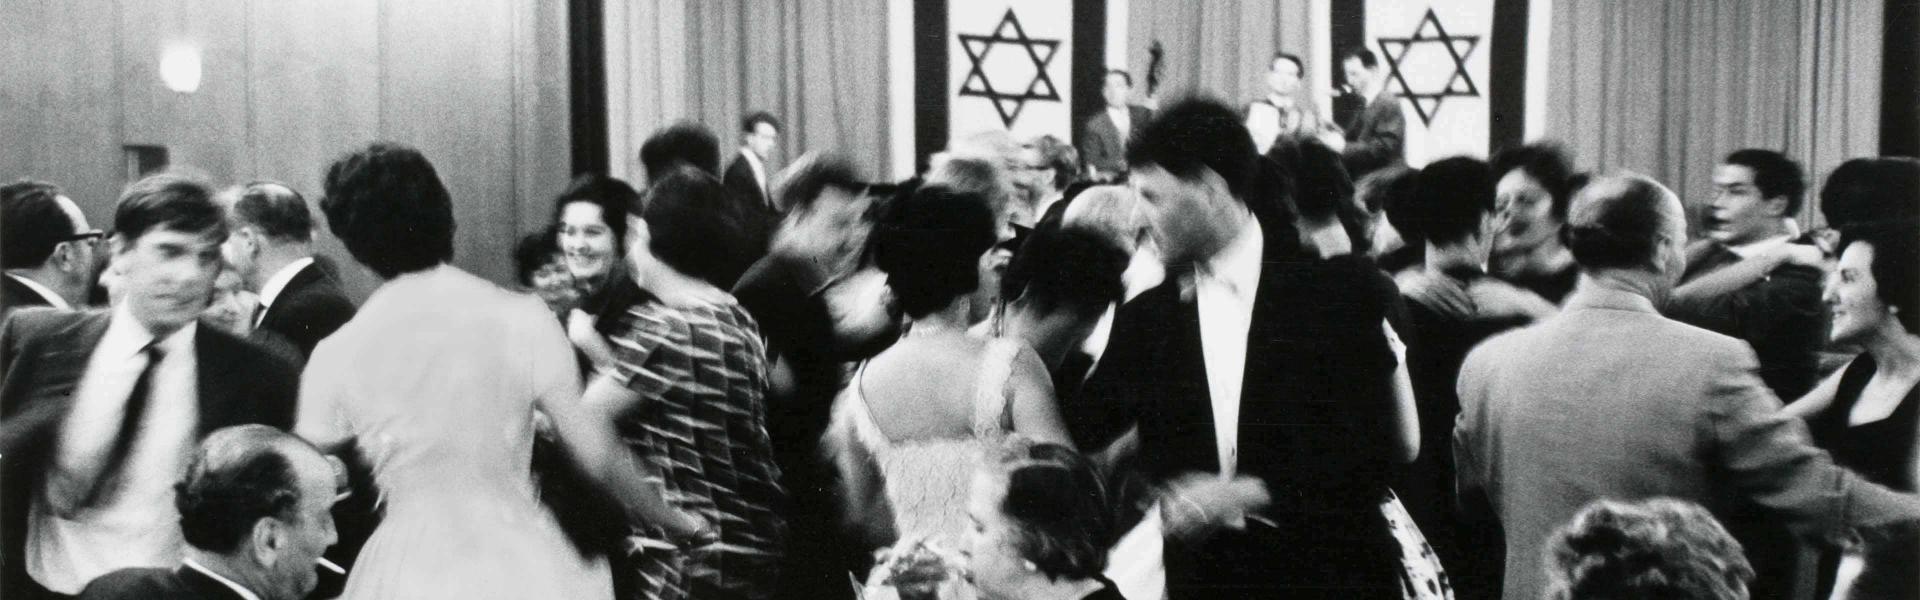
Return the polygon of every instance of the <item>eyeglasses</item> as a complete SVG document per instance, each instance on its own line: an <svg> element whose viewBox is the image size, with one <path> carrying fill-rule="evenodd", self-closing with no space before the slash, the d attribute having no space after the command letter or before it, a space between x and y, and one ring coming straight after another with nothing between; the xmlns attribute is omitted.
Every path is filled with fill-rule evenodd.
<svg viewBox="0 0 1920 600"><path fill-rule="evenodd" d="M80 241L82 240L96 242L104 238L106 234L102 231L98 230L91 230L89 231L76 233L63 237L60 241L64 242L71 241Z"/></svg>

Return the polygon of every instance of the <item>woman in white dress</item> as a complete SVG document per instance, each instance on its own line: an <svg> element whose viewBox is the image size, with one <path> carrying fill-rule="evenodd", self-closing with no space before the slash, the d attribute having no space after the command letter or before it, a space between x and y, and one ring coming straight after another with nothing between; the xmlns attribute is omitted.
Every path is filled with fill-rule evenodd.
<svg viewBox="0 0 1920 600"><path fill-rule="evenodd" d="M615 439L607 421L581 405L574 356L559 325L536 297L511 292L444 263L452 251L451 200L430 163L414 149L377 143L336 161L327 172L325 209L333 230L358 260L386 280L352 320L318 346L304 375L298 433L327 449L353 444L371 461L384 518L359 557L342 597L352 599L611 598L612 583L604 563L582 557L536 497L530 465L536 410L545 414L580 469L624 504L634 519L657 523L685 542L706 538L707 523L668 506Z"/></svg>

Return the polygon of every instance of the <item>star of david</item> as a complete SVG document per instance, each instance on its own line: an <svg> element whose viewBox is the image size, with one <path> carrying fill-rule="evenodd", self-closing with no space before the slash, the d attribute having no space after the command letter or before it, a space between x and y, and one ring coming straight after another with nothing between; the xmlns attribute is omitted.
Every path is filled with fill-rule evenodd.
<svg viewBox="0 0 1920 600"><path fill-rule="evenodd" d="M1011 127L1028 101L1045 101L1060 102L1061 98L1047 71L1047 67L1056 55L1060 39L1035 39L1028 36L1010 7L991 35L959 34L958 38L971 63L971 68L958 93L959 96L972 96L985 98L991 102L1007 127ZM1022 92L999 91L985 73L985 58L995 45L1000 44L1020 46L1031 59L1035 68L1035 75ZM1011 28L1012 36L1007 33Z"/></svg>
<svg viewBox="0 0 1920 600"><path fill-rule="evenodd" d="M1378 43L1389 64L1391 79L1398 82L1402 95L1411 101L1423 123L1429 125L1437 114L1444 99L1448 97L1477 97L1481 94L1468 72L1466 64L1482 37L1477 35L1449 35L1440 23L1434 11L1430 8L1411 36L1396 38L1379 38ZM1454 64L1454 70L1445 85L1438 91L1414 91L1399 67L1414 45L1439 44L1446 50Z"/></svg>

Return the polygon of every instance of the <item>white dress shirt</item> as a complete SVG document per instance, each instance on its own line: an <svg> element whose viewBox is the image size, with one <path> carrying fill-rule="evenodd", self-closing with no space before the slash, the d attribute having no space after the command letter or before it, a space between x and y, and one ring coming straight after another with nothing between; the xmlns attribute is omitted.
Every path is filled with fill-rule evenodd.
<svg viewBox="0 0 1920 600"><path fill-rule="evenodd" d="M740 153L749 166L761 191L767 196L767 201L771 204L772 200L765 170L765 166L760 157L750 150L743 148Z"/></svg>
<svg viewBox="0 0 1920 600"><path fill-rule="evenodd" d="M1263 233L1256 219L1248 218L1242 229L1221 252L1196 266L1194 276L1195 299L1200 323L1202 349L1213 412L1221 478L1231 477L1237 468L1237 437L1251 317L1262 268Z"/></svg>
<svg viewBox="0 0 1920 600"><path fill-rule="evenodd" d="M258 327L266 312L284 289L301 270L314 263L314 259L310 257L304 257L286 265L269 278L262 286L259 296L259 307L255 312L252 325Z"/></svg>
<svg viewBox="0 0 1920 600"><path fill-rule="evenodd" d="M1114 125L1120 141L1123 145L1130 139L1131 125L1131 118L1130 107L1124 106L1120 107L1109 107L1106 112Z"/></svg>
<svg viewBox="0 0 1920 600"><path fill-rule="evenodd" d="M63 310L72 310L71 306L62 296L38 282L30 278L8 274L6 276L14 279L40 295L47 301L50 306Z"/></svg>
<svg viewBox="0 0 1920 600"><path fill-rule="evenodd" d="M182 562L185 567L195 570L232 590L237 595L246 600L262 600L259 596L244 586L216 572L201 565L189 557Z"/></svg>
<svg viewBox="0 0 1920 600"><path fill-rule="evenodd" d="M1790 233L1726 248L1732 253L1743 259L1748 259L1787 244L1795 237Z"/></svg>
<svg viewBox="0 0 1920 600"><path fill-rule="evenodd" d="M120 471L122 480L107 504L85 509L73 508L102 469L119 430L130 393L149 360L143 349L155 339L122 304L115 312L74 393L74 402L62 425L55 455L30 509L25 557L28 573L50 591L76 595L90 580L118 569L133 567L170 567L180 563L183 545L173 487L185 470L199 419L195 336L198 324L190 323L157 343L165 355L150 382L148 404L136 439Z"/></svg>

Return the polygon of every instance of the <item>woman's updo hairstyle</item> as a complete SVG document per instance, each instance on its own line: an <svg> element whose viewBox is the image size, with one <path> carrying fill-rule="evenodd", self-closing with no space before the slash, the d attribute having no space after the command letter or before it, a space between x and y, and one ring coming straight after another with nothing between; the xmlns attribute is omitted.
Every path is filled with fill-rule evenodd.
<svg viewBox="0 0 1920 600"><path fill-rule="evenodd" d="M1007 482L1006 494L1000 508L1015 530L1011 542L1022 557L1033 562L1039 571L1052 579L1089 579L1099 576L1106 567L1106 550L1113 541L1113 521L1107 501L1103 480L1090 462L1071 448L1055 444L1035 443L1015 436L1001 447L999 464Z"/></svg>
<svg viewBox="0 0 1920 600"><path fill-rule="evenodd" d="M956 298L977 289L980 257L998 241L994 212L982 194L957 191L940 184L923 186L892 203L874 235L876 266L888 276L887 282L899 307L910 317L919 318L946 307Z"/></svg>

